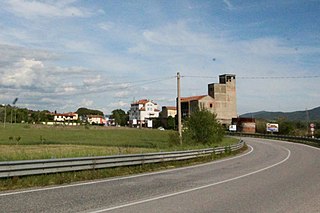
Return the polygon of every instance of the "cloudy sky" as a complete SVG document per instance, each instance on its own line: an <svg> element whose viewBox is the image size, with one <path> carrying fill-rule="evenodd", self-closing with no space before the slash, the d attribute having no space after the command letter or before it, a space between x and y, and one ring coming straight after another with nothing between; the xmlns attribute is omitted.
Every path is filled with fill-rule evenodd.
<svg viewBox="0 0 320 213"><path fill-rule="evenodd" d="M218 75L226 73L237 74L237 98L238 114L262 110L275 111L292 111L309 109L320 106L320 0L270 0L266 1L216 0L112 0L97 1L65 0L57 1L9 0L0 2L0 104L10 104L18 96L17 106L40 110L46 110L62 112L75 111L80 107L98 109L108 114L114 109L121 108L128 111L131 101L145 98L153 100L161 106L168 105L175 105L176 89L176 73L181 72L182 96L203 95L207 93L207 83L218 83Z"/></svg>

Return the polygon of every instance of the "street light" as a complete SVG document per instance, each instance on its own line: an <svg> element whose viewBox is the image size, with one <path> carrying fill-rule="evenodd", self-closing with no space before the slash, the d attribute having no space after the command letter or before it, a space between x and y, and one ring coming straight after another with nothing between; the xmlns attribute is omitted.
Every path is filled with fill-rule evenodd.
<svg viewBox="0 0 320 213"><path fill-rule="evenodd" d="M12 104L13 106L13 108L18 100L18 98L15 98ZM11 125L13 121L12 114L12 107L11 109Z"/></svg>

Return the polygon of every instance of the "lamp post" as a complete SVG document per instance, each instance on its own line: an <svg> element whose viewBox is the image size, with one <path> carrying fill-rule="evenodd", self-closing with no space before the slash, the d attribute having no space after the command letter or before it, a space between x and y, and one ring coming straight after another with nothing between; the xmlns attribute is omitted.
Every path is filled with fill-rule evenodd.
<svg viewBox="0 0 320 213"><path fill-rule="evenodd" d="M178 98L177 102L178 118L178 130L180 143L182 146L182 135L181 118L181 99L180 82L180 76L181 78L179 71L177 74L177 100Z"/></svg>
<svg viewBox="0 0 320 213"><path fill-rule="evenodd" d="M15 105L18 100L18 98L15 98L12 104L13 106L14 108L15 106ZM12 107L11 110L11 125L13 121Z"/></svg>

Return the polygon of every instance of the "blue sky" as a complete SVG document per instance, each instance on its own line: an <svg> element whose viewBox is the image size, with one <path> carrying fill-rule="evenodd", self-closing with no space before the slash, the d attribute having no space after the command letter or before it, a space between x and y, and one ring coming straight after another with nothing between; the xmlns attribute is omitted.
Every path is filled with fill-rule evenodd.
<svg viewBox="0 0 320 213"><path fill-rule="evenodd" d="M226 73L237 74L237 96L238 114L262 110L275 111L292 111L309 109L320 106L320 11L320 0L290 0L246 1L224 0L146 0L120 1L116 0L94 1L68 0L52 1L9 0L0 2L0 103L9 104L18 96L17 106L40 110L46 109L61 112L75 111L80 107L98 109L108 114L114 109L121 108L128 111L131 101L145 98L153 100L161 106L168 105L175 105L176 89L176 73L181 72L182 96L203 95L207 93L207 83L218 83L218 75ZM269 77L267 78L250 79L253 77Z"/></svg>

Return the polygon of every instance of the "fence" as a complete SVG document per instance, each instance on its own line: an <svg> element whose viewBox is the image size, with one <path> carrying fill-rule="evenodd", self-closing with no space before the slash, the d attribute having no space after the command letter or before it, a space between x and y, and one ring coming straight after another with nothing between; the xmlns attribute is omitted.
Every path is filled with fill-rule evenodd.
<svg viewBox="0 0 320 213"><path fill-rule="evenodd" d="M224 147L211 148L196 150L167 152L151 153L141 154L121 155L98 157L69 158L56 159L40 160L9 161L0 162L0 178L19 176L33 175L75 171L96 169L116 167L138 165L163 162L183 160L192 159L213 154L221 154L230 151L232 152L240 149L246 144L242 141L236 144Z"/></svg>

